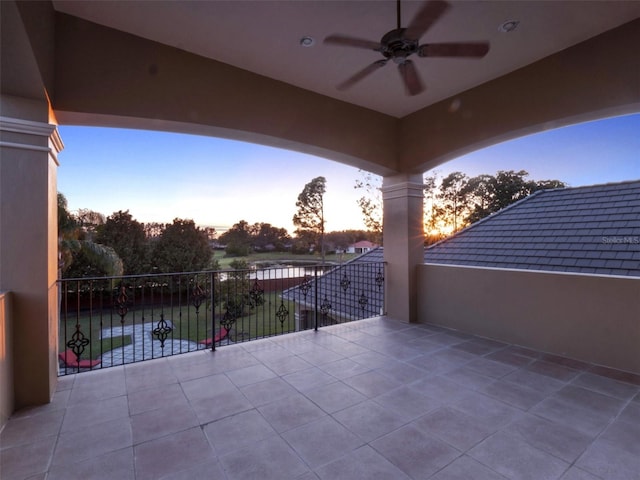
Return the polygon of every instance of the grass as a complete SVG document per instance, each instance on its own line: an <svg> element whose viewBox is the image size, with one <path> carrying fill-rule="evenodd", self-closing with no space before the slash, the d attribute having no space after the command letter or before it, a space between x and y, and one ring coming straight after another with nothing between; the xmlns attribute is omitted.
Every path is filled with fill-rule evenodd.
<svg viewBox="0 0 640 480"><path fill-rule="evenodd" d="M105 325L101 327L100 322L95 319L93 315L86 314L68 321L67 320L66 327L67 333L65 338L63 327L64 323L63 317L61 317L61 323L59 335L59 351L62 352L68 349L66 342L70 341L76 330L76 323L79 323L81 332L90 342L85 348L80 358L83 359L94 359L106 352L132 343L132 339L130 335L118 335L108 338L101 338L101 329L108 327ZM120 324L119 320L113 323L113 327L117 329Z"/></svg>
<svg viewBox="0 0 640 480"><path fill-rule="evenodd" d="M316 253L312 254L294 254L287 252L255 252L250 255L241 257L227 257L225 251L216 250L214 253L214 260L217 260L221 269L226 269L231 268L231 263L238 260L243 260L250 264L265 262L283 263L287 264L306 263L320 264L322 260L321 255ZM336 263L341 263L354 258L358 254L348 254L327 254L325 258L327 262Z"/></svg>

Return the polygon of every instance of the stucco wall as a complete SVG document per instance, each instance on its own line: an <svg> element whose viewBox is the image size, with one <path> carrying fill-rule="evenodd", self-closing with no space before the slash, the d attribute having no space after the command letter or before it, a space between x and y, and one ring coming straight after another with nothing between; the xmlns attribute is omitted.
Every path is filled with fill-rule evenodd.
<svg viewBox="0 0 640 480"><path fill-rule="evenodd" d="M0 292L0 432L13 411L14 404L13 391L13 372L12 335L11 312L9 294L5 292Z"/></svg>
<svg viewBox="0 0 640 480"><path fill-rule="evenodd" d="M15 409L49 402L57 384L57 334L58 330L57 307L57 153L63 148L55 127L47 122L49 110L47 102L39 102L3 94L0 98L0 106L3 114L0 119L0 289L12 293L13 351L19 354L19 361L13 360L13 398Z"/></svg>
<svg viewBox="0 0 640 480"><path fill-rule="evenodd" d="M633 372L640 373L640 279L634 278L493 269L427 264L418 267L418 321L431 323L596 364Z"/></svg>

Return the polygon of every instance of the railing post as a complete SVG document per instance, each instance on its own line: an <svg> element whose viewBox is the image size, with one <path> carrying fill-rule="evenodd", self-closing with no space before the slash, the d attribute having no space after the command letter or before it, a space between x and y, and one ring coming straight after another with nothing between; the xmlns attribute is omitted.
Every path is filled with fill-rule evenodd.
<svg viewBox="0 0 640 480"><path fill-rule="evenodd" d="M315 325L314 330L317 331L318 329L318 316L319 312L318 301L319 296L318 287L318 267L316 264L314 267L314 282L315 300L314 304L315 304L314 312L315 318Z"/></svg>
<svg viewBox="0 0 640 480"><path fill-rule="evenodd" d="M210 295L211 317L211 327L212 351L215 351L215 291L215 278L216 272L210 272Z"/></svg>

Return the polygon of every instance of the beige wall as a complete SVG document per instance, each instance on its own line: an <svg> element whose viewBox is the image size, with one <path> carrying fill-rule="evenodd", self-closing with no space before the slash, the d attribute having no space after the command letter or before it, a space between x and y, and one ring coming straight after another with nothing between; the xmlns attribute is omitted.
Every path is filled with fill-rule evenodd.
<svg viewBox="0 0 640 480"><path fill-rule="evenodd" d="M12 336L12 318L10 298L10 294L6 292L0 292L0 432L13 411L14 406L13 385L13 361Z"/></svg>
<svg viewBox="0 0 640 480"><path fill-rule="evenodd" d="M0 98L0 199L0 290L12 292L12 337L14 392L15 408L49 402L57 383L57 199L57 153L63 148L55 127L47 122L49 111L47 103L28 100L3 94Z"/></svg>
<svg viewBox="0 0 640 480"><path fill-rule="evenodd" d="M640 279L634 278L477 268L428 264L418 267L419 304L418 308L420 321L444 326L506 342L613 368L640 373Z"/></svg>

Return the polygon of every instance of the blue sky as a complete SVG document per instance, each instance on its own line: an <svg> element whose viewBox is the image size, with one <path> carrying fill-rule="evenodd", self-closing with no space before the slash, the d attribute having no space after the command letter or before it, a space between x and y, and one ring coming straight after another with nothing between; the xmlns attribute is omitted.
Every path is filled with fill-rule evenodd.
<svg viewBox="0 0 640 480"><path fill-rule="evenodd" d="M325 205L328 231L364 227L356 200L361 194L354 189L355 180L362 177L357 169L324 159L295 152L217 138L147 131L86 127L61 126L60 131L65 147L59 157L58 188L67 198L70 210L88 208L107 215L119 210L129 210L133 217L142 222L171 222L175 217L192 219L199 225L215 226L219 230L241 221L264 222L293 231L291 219L295 212L295 201L306 183L318 175L327 178ZM527 170L533 180L558 179L575 186L640 179L640 113L561 128L502 143L458 158L436 168L441 177L457 170L472 176L482 173L494 174L498 170Z"/></svg>

